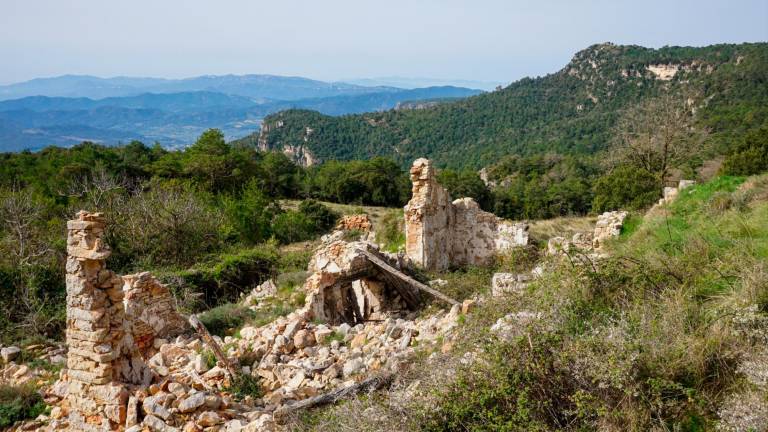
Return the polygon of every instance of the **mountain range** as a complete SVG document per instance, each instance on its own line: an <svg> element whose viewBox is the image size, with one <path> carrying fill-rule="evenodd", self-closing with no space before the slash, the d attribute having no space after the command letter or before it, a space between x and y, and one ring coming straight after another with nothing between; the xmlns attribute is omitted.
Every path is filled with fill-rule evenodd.
<svg viewBox="0 0 768 432"><path fill-rule="evenodd" d="M642 101L666 93L695 95L688 103L694 104L697 122L707 130L713 147L725 148L733 145L749 131L768 124L768 43L723 44L704 47L664 47L659 49L605 43L591 46L575 54L572 60L560 70L542 77L521 79L502 89L449 103L444 103L422 109L381 111L338 117L327 116L315 111L295 109L279 112L266 117L261 133L244 138L245 142L257 142L262 149L280 150L300 159L296 162L359 159L381 156L392 157L405 166L418 157L430 157L441 166L479 168L491 165L504 155L565 154L593 154L608 148L614 135L613 130L624 110Z"/></svg>
<svg viewBox="0 0 768 432"><path fill-rule="evenodd" d="M50 145L69 146L85 140L110 144L138 139L147 142L156 141L167 147L178 147L190 144L207 128L218 127L231 139L241 137L259 129L261 119L270 113L293 108L311 109L330 115L335 115L392 109L402 102L426 99L448 100L479 94L480 90L448 86L408 89L383 86L369 87L344 83L331 83L296 77L283 77L270 75L208 76L177 80L127 77L107 78L68 75L54 78L44 78L0 87L0 151L34 150Z"/></svg>

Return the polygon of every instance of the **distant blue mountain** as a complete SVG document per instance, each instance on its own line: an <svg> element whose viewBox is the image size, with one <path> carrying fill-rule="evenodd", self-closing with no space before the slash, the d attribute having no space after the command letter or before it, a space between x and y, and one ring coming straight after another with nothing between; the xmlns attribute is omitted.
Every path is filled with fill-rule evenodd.
<svg viewBox="0 0 768 432"><path fill-rule="evenodd" d="M338 115L391 109L405 101L461 98L478 94L479 90L446 86L408 90L388 88L378 92L354 93L323 97L311 97L294 100L278 100L236 95L207 91L190 91L174 93L147 93L136 95L104 98L31 96L18 99L0 101L0 151L14 151L43 148L48 145L73 145L85 140L111 144L137 139L148 142L157 141L168 147L178 147L190 144L206 129L215 127L222 129L228 139L240 138L258 130L262 118L269 114L291 108L300 108L316 110L329 115Z"/></svg>
<svg viewBox="0 0 768 432"><path fill-rule="evenodd" d="M65 75L51 78L39 78L19 83L0 86L0 100L14 99L32 96L106 98L132 96L149 93L214 92L253 98L263 98L279 100L293 100L355 94L393 92L400 89L383 86L363 86L344 83L332 83L297 77L288 77L269 75L226 75L220 76L210 75L181 79L146 78L124 77L103 78L85 75Z"/></svg>

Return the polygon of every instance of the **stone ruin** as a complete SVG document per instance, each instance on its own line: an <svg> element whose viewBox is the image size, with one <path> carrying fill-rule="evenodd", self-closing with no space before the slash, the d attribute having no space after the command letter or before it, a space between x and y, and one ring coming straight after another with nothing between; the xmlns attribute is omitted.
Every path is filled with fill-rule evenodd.
<svg viewBox="0 0 768 432"><path fill-rule="evenodd" d="M404 269L405 263L401 257L380 252L375 244L364 241L348 242L341 240L334 240L324 246L316 252L309 263L308 270L311 274L305 282L304 290L308 295L305 308L305 315L308 320L315 320L335 324L346 323L354 325L368 321L382 320L390 313L396 313L415 308L420 300L417 292L391 275L391 269ZM376 264L371 257L385 263L386 268Z"/></svg>
<svg viewBox="0 0 768 432"><path fill-rule="evenodd" d="M610 211L599 215L592 238L592 247L595 249L599 249L606 240L620 235L623 224L628 214L626 211Z"/></svg>
<svg viewBox="0 0 768 432"><path fill-rule="evenodd" d="M672 202L678 196L680 191L696 184L694 180L680 180L677 187L664 187L663 194L663 198L660 199L658 204L660 205Z"/></svg>
<svg viewBox="0 0 768 432"><path fill-rule="evenodd" d="M447 190L437 182L435 169L429 160L422 158L415 161L410 170L413 196L405 207L406 255L416 264L428 270L444 270L454 266L469 265L488 265L498 253L516 246L524 246L528 244L528 225L524 223L511 223L480 209L478 204L471 198L452 200Z"/></svg>
<svg viewBox="0 0 768 432"><path fill-rule="evenodd" d="M114 430L125 424L130 390L133 385L147 386L154 376L144 361L153 353L152 343L156 337L172 336L186 330L185 319L176 313L169 290L146 272L122 277L107 269L105 261L112 252L103 240L105 221L101 214L80 211L76 219L68 222L66 277L67 297L66 340L68 346L67 369L62 372L60 381L55 385L65 397L63 405L69 414L69 426L72 430L87 431Z"/></svg>
<svg viewBox="0 0 768 432"><path fill-rule="evenodd" d="M619 236L624 222L628 214L626 211L610 211L599 215L593 232L576 232L570 240L560 236L550 238L547 245L547 255L553 255L564 254L575 251L587 253L597 253L602 247L606 240Z"/></svg>

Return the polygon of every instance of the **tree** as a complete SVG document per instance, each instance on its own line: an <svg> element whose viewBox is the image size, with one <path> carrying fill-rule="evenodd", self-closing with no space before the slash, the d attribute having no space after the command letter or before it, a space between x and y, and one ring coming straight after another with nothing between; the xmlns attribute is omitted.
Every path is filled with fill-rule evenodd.
<svg viewBox="0 0 768 432"><path fill-rule="evenodd" d="M768 125L761 128L750 132L744 137L744 141L737 146L727 157L723 163L722 172L731 175L753 175L768 170Z"/></svg>
<svg viewBox="0 0 768 432"><path fill-rule="evenodd" d="M626 163L642 169L656 176L660 188L668 178L671 169L682 165L690 155L700 149L706 135L705 131L694 126L694 117L693 98L685 98L672 94L666 93L661 96L643 101L625 111L616 126L617 154L620 163Z"/></svg>
<svg viewBox="0 0 768 432"><path fill-rule="evenodd" d="M656 177L645 169L624 165L598 178L593 187L594 191L594 198L592 206L593 211L598 213L611 210L626 209L639 209L649 206L660 197L660 191Z"/></svg>

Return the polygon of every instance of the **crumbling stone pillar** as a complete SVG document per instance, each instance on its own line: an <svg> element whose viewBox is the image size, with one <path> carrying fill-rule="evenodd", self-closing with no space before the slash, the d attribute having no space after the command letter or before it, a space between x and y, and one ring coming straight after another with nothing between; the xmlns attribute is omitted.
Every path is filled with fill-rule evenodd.
<svg viewBox="0 0 768 432"><path fill-rule="evenodd" d="M444 270L454 265L489 265L498 253L513 247L528 245L528 225L524 223L512 223L482 210L472 198L463 198L452 201L448 192L436 181L436 172L430 161L422 158L415 161L410 171L413 187L412 191L413 195L405 208L406 254L416 264L428 270Z"/></svg>
<svg viewBox="0 0 768 432"><path fill-rule="evenodd" d="M444 269L449 267L451 250L450 243L450 228L453 224L454 212L450 195L436 180L436 173L431 161L421 158L415 161L410 170L412 185L412 198L405 207L406 255L416 264L427 269Z"/></svg>
<svg viewBox="0 0 768 432"><path fill-rule="evenodd" d="M90 431L112 430L125 421L128 391L118 378L120 373L119 360L124 334L122 279L106 268L105 261L111 252L108 246L103 242L104 220L101 214L80 211L76 219L68 222L66 278L67 300L66 340L69 348L67 361L68 397L70 428L75 430Z"/></svg>

